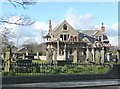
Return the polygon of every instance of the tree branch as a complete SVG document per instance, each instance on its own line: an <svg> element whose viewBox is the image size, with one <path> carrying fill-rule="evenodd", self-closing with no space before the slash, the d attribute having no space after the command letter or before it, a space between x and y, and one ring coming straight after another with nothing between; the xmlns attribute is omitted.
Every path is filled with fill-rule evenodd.
<svg viewBox="0 0 120 89"><path fill-rule="evenodd" d="M16 9L17 7L17 5L21 5L24 9L26 9L25 6L32 5L36 4L37 3L32 1L34 0L8 0Z"/></svg>
<svg viewBox="0 0 120 89"><path fill-rule="evenodd" d="M25 26L29 26L33 24L34 24L34 20L33 22L29 17L27 17L23 16L25 17L21 16L16 19L15 20L17 21L10 21L10 17L9 19L7 18L0 18L0 22L3 23L13 24L18 25Z"/></svg>

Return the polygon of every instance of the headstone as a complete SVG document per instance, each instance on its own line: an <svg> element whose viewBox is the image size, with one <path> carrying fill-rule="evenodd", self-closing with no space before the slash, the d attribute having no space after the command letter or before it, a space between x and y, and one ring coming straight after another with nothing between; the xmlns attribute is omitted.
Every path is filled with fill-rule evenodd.
<svg viewBox="0 0 120 89"><path fill-rule="evenodd" d="M39 59L39 52L37 50L37 59Z"/></svg>
<svg viewBox="0 0 120 89"><path fill-rule="evenodd" d="M25 59L25 55L24 53L22 59Z"/></svg>
<svg viewBox="0 0 120 89"><path fill-rule="evenodd" d="M68 60L68 55L67 46L65 44L64 49L64 60Z"/></svg>
<svg viewBox="0 0 120 89"><path fill-rule="evenodd" d="M46 56L46 58L49 64L50 63L51 64L52 63L53 53L51 49L48 49Z"/></svg>
<svg viewBox="0 0 120 89"><path fill-rule="evenodd" d="M120 54L119 49L116 54L117 56L117 60L119 64L120 62Z"/></svg>
<svg viewBox="0 0 120 89"><path fill-rule="evenodd" d="M97 49L96 51L95 56L96 61L95 59L96 64L100 64L100 53Z"/></svg>
<svg viewBox="0 0 120 89"><path fill-rule="evenodd" d="M106 55L107 55L107 61L110 62L111 57L111 53L108 52Z"/></svg>
<svg viewBox="0 0 120 89"><path fill-rule="evenodd" d="M92 49L92 53L93 57L92 61L95 62L95 52L93 47Z"/></svg>
<svg viewBox="0 0 120 89"><path fill-rule="evenodd" d="M104 64L105 56L105 52L103 47L100 53L101 57L101 64Z"/></svg>
<svg viewBox="0 0 120 89"><path fill-rule="evenodd" d="M86 57L86 63L88 63L92 62L93 56L91 52L89 50L87 46Z"/></svg>
<svg viewBox="0 0 120 89"><path fill-rule="evenodd" d="M53 54L53 63L56 64L57 64L57 51L54 47Z"/></svg>
<svg viewBox="0 0 120 89"><path fill-rule="evenodd" d="M73 63L77 63L78 61L77 54L77 50L75 50L73 54L74 58L73 59Z"/></svg>
<svg viewBox="0 0 120 89"><path fill-rule="evenodd" d="M9 47L8 46L6 50L5 63L5 72L10 72L10 68L11 58L11 48Z"/></svg>
<svg viewBox="0 0 120 89"><path fill-rule="evenodd" d="M27 49L26 54L27 57L29 54Z"/></svg>

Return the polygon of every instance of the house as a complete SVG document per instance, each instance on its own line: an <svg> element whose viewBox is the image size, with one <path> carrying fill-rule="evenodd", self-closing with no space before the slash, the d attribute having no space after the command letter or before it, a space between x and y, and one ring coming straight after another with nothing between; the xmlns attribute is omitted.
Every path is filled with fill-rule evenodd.
<svg viewBox="0 0 120 89"><path fill-rule="evenodd" d="M51 60L55 61L58 60L71 60L76 63L76 62L87 61L85 60L93 62L97 61L96 56L97 53L101 54L101 50L102 52L103 59L99 60L100 61L105 61L105 55L109 50L111 46L111 44L109 42L108 38L105 33L105 27L103 23L102 24L100 28L101 29L93 30L81 30L75 29L65 20L59 25L52 29L51 20L49 20L49 27L48 34L45 36L43 37L47 40L45 42L47 46L47 53L45 58L49 60L51 58L47 58L47 56L51 56L49 55L47 55L48 54L51 52L52 52L51 57L52 55L53 56ZM48 51L51 50L53 51Z"/></svg>

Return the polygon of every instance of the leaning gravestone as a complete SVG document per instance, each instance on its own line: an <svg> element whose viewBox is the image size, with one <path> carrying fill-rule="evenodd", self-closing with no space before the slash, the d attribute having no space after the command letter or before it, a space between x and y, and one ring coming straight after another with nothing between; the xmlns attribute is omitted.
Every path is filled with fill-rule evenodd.
<svg viewBox="0 0 120 89"><path fill-rule="evenodd" d="M10 67L11 57L11 48L9 47L7 47L6 50L5 63L5 72L9 72L10 71Z"/></svg>
<svg viewBox="0 0 120 89"><path fill-rule="evenodd" d="M96 64L100 64L100 54L98 50L97 49L95 54Z"/></svg>

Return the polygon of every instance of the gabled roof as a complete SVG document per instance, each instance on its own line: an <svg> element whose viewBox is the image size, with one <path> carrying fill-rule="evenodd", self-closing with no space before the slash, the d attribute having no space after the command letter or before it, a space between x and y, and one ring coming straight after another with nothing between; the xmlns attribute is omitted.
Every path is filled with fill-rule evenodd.
<svg viewBox="0 0 120 89"><path fill-rule="evenodd" d="M86 38L91 42L93 43L95 40L95 38L90 36L83 33L79 33L79 37L81 40L85 38Z"/></svg>
<svg viewBox="0 0 120 89"><path fill-rule="evenodd" d="M21 52L19 51L25 50L28 48L24 46L19 48L18 48L16 52Z"/></svg>
<svg viewBox="0 0 120 89"><path fill-rule="evenodd" d="M93 37L93 35L97 32L99 31L97 30L80 30L77 32L85 34L91 37Z"/></svg>
<svg viewBox="0 0 120 89"><path fill-rule="evenodd" d="M78 33L77 30L75 30L65 19L64 21L55 27L50 34L51 34L57 31L57 29L63 25L64 24L65 24L69 25L72 30L73 28L75 32Z"/></svg>

